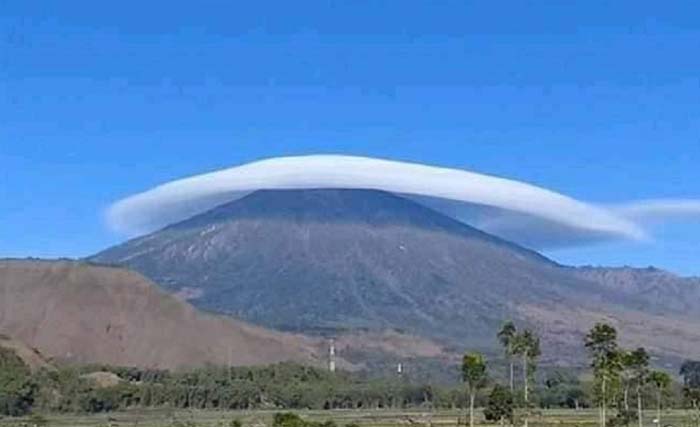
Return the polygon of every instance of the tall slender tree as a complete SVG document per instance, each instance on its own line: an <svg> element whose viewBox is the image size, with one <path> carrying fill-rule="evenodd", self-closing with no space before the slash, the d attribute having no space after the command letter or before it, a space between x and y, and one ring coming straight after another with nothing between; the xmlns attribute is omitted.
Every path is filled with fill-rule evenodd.
<svg viewBox="0 0 700 427"><path fill-rule="evenodd" d="M517 334L514 339L513 350L514 354L520 356L522 365L523 383L523 398L526 403L529 401L529 380L531 375L534 370L536 360L540 355L541 351L540 346L540 339L535 333L528 329L526 329L521 334Z"/></svg>
<svg viewBox="0 0 700 427"><path fill-rule="evenodd" d="M530 408L529 395L529 391L530 377L534 371L536 364L536 360L541 354L539 337L529 329L525 329L521 334L517 334L514 339L514 354L521 356L523 379L523 400L526 412L524 419L524 425L527 427L529 420L529 412Z"/></svg>
<svg viewBox="0 0 700 427"><path fill-rule="evenodd" d="M663 396L669 388L672 382L671 377L668 373L661 371L652 371L649 375L649 381L654 387L656 393L657 407L657 411L656 422L659 426L663 425L661 417L662 411Z"/></svg>
<svg viewBox="0 0 700 427"><path fill-rule="evenodd" d="M517 335L517 331L516 327L512 321L507 321L498 333L499 340L503 346L506 359L509 365L509 385L511 394L514 393L514 362L513 358L514 354L514 343Z"/></svg>
<svg viewBox="0 0 700 427"><path fill-rule="evenodd" d="M622 404L626 415L630 410L629 399L630 389L632 385L634 375L633 364L633 357L632 352L621 349L618 350L618 354L621 366L620 373L620 385L622 389Z"/></svg>
<svg viewBox="0 0 700 427"><path fill-rule="evenodd" d="M632 380L634 385L637 404L637 410L638 426L643 427L643 408L642 395L643 387L647 384L649 376L649 356L647 352L644 348L640 347L629 353L629 361L633 374Z"/></svg>
<svg viewBox="0 0 700 427"><path fill-rule="evenodd" d="M541 354L540 338L535 332L530 332L528 339L529 344L527 351L527 357L529 369L528 372L528 378L533 376L538 366L537 362Z"/></svg>
<svg viewBox="0 0 700 427"><path fill-rule="evenodd" d="M607 406L612 394L611 392L614 381L618 379L621 366L617 342L617 332L615 328L610 325L603 323L597 323L589 332L585 338L585 346L589 351L592 359L591 364L594 371L596 383L596 396L599 407L599 422L601 427L606 427L607 419Z"/></svg>
<svg viewBox="0 0 700 427"><path fill-rule="evenodd" d="M475 401L478 391L482 389L486 384L488 375L487 374L486 358L479 353L468 353L464 355L462 365L462 376L467 388L467 392L469 397L469 423L470 427L474 427L474 409Z"/></svg>

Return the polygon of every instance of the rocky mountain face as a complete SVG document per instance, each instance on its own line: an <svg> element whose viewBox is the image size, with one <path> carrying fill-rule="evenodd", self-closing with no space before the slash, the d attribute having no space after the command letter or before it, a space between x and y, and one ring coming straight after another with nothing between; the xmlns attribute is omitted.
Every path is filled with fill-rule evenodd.
<svg viewBox="0 0 700 427"><path fill-rule="evenodd" d="M429 338L456 349L468 347L496 351L495 333L504 320L513 319L537 328L545 340L545 355L551 363L580 361L584 355L580 340L594 322L604 320L617 324L630 344L644 345L667 357L683 357L689 350L700 351L700 316L692 316L692 311L668 314L649 306L651 298L647 293L634 291L640 282L629 280L629 289L617 286L610 276L594 270L564 268L537 253L482 232L417 203L392 194L373 190L279 190L259 191L149 235L126 242L93 256L90 261L121 265L139 271L169 291L187 299L200 308L237 317L272 328L304 332L395 329ZM697 295L698 285L679 286L663 307L684 306L688 296Z"/></svg>
<svg viewBox="0 0 700 427"><path fill-rule="evenodd" d="M308 363L319 363L320 343L309 338L272 331L229 318L203 313L163 291L139 274L119 268L101 267L74 262L22 261L0 261L0 346L9 346L27 355L33 367L40 356L17 346L17 342L26 343L27 348L35 348L56 361L76 363L98 363L155 368L179 368L209 363L243 365L269 363L290 360Z"/></svg>
<svg viewBox="0 0 700 427"><path fill-rule="evenodd" d="M572 268L572 273L578 277L599 283L612 291L623 293L636 302L638 309L651 313L676 316L682 315L700 318L700 277L681 277L667 271L652 267L644 268L621 267L615 268L587 266L589 267Z"/></svg>

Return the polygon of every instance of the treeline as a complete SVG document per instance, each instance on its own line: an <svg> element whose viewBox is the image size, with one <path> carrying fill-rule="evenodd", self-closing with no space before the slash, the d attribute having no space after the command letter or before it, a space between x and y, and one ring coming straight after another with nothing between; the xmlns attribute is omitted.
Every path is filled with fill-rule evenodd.
<svg viewBox="0 0 700 427"><path fill-rule="evenodd" d="M135 407L160 407L202 409L299 409L372 408L409 407L429 404L444 407L459 407L464 405L465 394L461 387L437 387L412 383L402 378L380 379L366 379L353 374L342 372L331 373L325 370L289 363L285 363L261 367L223 367L209 366L185 372L176 372L105 366L94 366L75 368L66 367L55 370L45 370L32 374L12 352L0 350L0 359L13 362L4 364L0 381L0 414L22 415L31 411L44 412L74 412L83 413L104 412ZM110 373L119 380L106 385L98 382L90 373Z"/></svg>
<svg viewBox="0 0 700 427"><path fill-rule="evenodd" d="M484 407L487 420L504 423L518 417L526 418L536 408L564 407L568 408L599 407L602 423L628 423L637 415L638 408L693 407L700 415L700 362L686 362L679 373L684 381L675 383L669 374L650 369L648 355L644 349L626 350L617 346L617 332L608 325L598 325L587 335L585 343L591 357L593 380L581 380L579 376L567 370L551 370L537 376L541 342L535 332L527 330L520 331L510 322L505 324L498 336L504 348L507 375L494 375L495 365L491 366L483 355L474 352L465 355L461 368L463 385L433 385L413 381L405 374L382 379L366 378L354 373L336 372L289 363L258 367L226 367L208 366L185 372L105 366L61 367L33 372L12 350L0 348L0 414L15 416L31 413L60 412L83 413L105 412L136 407L158 407L225 410L236 409L361 409L417 407L434 408L465 408Z"/></svg>

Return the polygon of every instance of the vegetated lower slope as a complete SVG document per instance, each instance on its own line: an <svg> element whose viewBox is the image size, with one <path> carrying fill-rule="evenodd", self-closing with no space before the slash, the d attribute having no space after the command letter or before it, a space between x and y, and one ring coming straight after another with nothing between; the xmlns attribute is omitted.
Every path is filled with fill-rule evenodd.
<svg viewBox="0 0 700 427"><path fill-rule="evenodd" d="M34 348L30 347L24 343L10 337L6 335L0 334L0 349L11 351L33 372L43 369L53 370L54 368L49 359L44 356L41 352Z"/></svg>
<svg viewBox="0 0 700 427"><path fill-rule="evenodd" d="M160 368L178 368L209 363L243 365L268 363L289 360L311 363L316 360L317 343L304 337L271 331L225 317L206 314L164 292L139 274L118 268L92 266L75 262L21 261L0 261L0 333L17 339L60 361L79 363L102 363L115 365Z"/></svg>
<svg viewBox="0 0 700 427"><path fill-rule="evenodd" d="M274 328L308 332L354 328L378 329L393 328L439 341L458 348L496 349L495 333L505 319L521 320L539 329L545 341L545 355L553 363L583 359L581 340L586 330L596 321L607 320L621 328L632 344L644 344L664 355L679 358L700 350L700 319L664 315L644 309L644 299L633 292L620 290L556 264L536 253L482 232L410 200L385 192L370 190L272 190L260 191L159 231L109 249L91 258L95 261L123 265L139 271L172 292L187 296L195 305Z"/></svg>

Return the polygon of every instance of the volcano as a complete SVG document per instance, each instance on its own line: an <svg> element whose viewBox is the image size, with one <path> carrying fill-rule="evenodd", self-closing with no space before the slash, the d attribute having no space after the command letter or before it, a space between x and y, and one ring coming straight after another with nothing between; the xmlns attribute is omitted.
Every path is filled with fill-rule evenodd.
<svg viewBox="0 0 700 427"><path fill-rule="evenodd" d="M606 320L626 327L627 340L667 355L680 357L690 347L700 351L700 321L694 309L678 310L678 300L697 293L700 286L683 286L671 304L677 312L669 316L664 300L650 300L630 286L619 289L603 281L597 275L562 266L536 252L488 234L399 195L376 190L312 189L308 190L261 190L153 233L103 251L90 259L94 262L122 265L141 273L204 310L227 314L274 329L307 333L332 333L343 330L370 330L393 329L433 339L449 346L496 350L495 334L504 320L515 319L538 329L545 340L547 356L553 360L579 358L583 355L580 342L585 331L596 321ZM674 335L655 342L649 330Z"/></svg>

